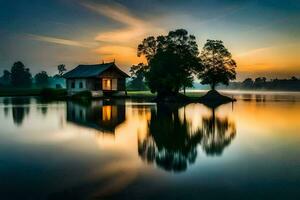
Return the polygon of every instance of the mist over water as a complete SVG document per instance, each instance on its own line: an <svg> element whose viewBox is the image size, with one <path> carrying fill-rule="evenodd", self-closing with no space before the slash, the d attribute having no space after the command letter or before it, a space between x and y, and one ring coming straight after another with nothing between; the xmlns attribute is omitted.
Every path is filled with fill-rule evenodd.
<svg viewBox="0 0 300 200"><path fill-rule="evenodd" d="M300 93L266 92L222 91L228 95L233 96L238 100L233 104L228 104L212 109L197 103L182 105L162 105L143 101L121 100L99 100L88 103L64 102L47 102L37 98L24 97L16 98L0 98L0 121L1 125L0 136L0 194L3 199L98 199L105 198L124 199L124 194L129 199L185 198L192 199L206 198L215 199L226 196L234 199L249 198L268 199L286 199L299 196L300 174L300 123ZM14 192L18 187L18 193Z"/></svg>

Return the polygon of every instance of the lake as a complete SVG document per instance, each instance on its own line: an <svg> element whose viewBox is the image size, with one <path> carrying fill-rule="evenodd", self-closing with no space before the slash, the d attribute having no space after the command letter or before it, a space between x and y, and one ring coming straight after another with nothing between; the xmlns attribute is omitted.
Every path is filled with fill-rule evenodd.
<svg viewBox="0 0 300 200"><path fill-rule="evenodd" d="M221 198L240 199L296 199L300 197L300 93L276 92L234 92L230 91L226 94L237 98L237 102L224 105L213 109L197 103L182 105L157 105L151 102L128 100L100 100L82 103L70 102L49 102L32 97L0 98L0 199L173 199L217 199Z"/></svg>

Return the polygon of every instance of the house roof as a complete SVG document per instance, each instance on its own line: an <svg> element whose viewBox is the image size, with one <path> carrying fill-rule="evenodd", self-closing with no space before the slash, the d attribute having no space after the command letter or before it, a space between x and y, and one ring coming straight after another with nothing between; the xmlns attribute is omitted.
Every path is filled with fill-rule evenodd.
<svg viewBox="0 0 300 200"><path fill-rule="evenodd" d="M70 71L64 74L63 77L68 79L69 78L87 78L96 77L108 69L112 67L114 68L122 74L123 76L128 77L129 77L128 75L117 67L114 62L110 62L112 63L97 64L91 65L78 65L77 67Z"/></svg>

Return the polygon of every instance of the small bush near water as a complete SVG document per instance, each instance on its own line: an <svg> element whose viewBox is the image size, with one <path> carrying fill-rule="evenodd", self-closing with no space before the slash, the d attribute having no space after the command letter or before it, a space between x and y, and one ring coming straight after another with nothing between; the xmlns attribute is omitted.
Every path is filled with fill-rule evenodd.
<svg viewBox="0 0 300 200"><path fill-rule="evenodd" d="M64 89L60 89L44 88L46 89L42 89L40 95L45 98L54 99L61 99L66 97L67 95L67 91Z"/></svg>
<svg viewBox="0 0 300 200"><path fill-rule="evenodd" d="M71 99L91 99L92 97L92 95L90 91L81 91L83 92L79 92L71 96Z"/></svg>

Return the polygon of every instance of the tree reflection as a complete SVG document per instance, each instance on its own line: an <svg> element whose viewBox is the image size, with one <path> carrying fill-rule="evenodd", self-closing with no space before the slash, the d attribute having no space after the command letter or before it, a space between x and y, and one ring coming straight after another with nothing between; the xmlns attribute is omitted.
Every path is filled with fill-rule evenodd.
<svg viewBox="0 0 300 200"><path fill-rule="evenodd" d="M30 102L30 99L28 98L11 98L10 101L11 99L12 109L12 115L14 123L18 126L22 125L24 119L26 115L28 115L30 110L29 106Z"/></svg>
<svg viewBox="0 0 300 200"><path fill-rule="evenodd" d="M202 118L202 127L201 132L203 137L202 138L201 145L203 149L207 155L221 155L225 147L227 147L231 142L234 137L235 137L236 133L235 123L234 122L229 120L228 117L221 118L221 117L216 116L215 112L215 108L211 110L211 114L210 116L206 116Z"/></svg>
<svg viewBox="0 0 300 200"><path fill-rule="evenodd" d="M4 113L5 117L7 117L9 112L9 106L8 108L9 102L10 104L9 98L5 98L3 99L4 109Z"/></svg>
<svg viewBox="0 0 300 200"><path fill-rule="evenodd" d="M201 140L201 136L200 132L190 133L189 128L189 123L185 118L182 120L179 118L178 107L172 107L164 105L157 105L157 112L151 111L151 119L149 125L149 132L144 140L138 142L138 152L142 159L147 161L151 163L155 162L159 166L166 170L178 172L183 171L187 169L188 164L194 163L197 156L197 145Z"/></svg>
<svg viewBox="0 0 300 200"><path fill-rule="evenodd" d="M151 119L148 125L148 132L144 138L138 138L138 152L140 157L145 161L152 164L154 163L159 167L169 171L178 172L185 171L189 164L193 164L195 162L197 155L197 146L200 145L207 156L211 156L215 155L220 156L225 148L230 144L236 133L235 123L227 118L229 117L220 117L215 114L215 109L211 109L211 114L208 116L203 116L201 122L198 124L196 129L192 129L192 123L193 119L186 116L189 114L184 111L183 117L179 115L179 107L163 105L157 105L157 111L153 110L151 112Z"/></svg>
<svg viewBox="0 0 300 200"><path fill-rule="evenodd" d="M38 104L37 110L44 116L46 116L48 111L48 104L52 103L53 101L42 98L38 99L36 99L36 100Z"/></svg>

